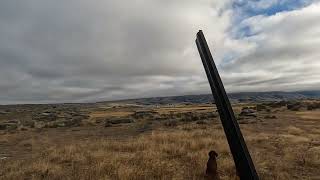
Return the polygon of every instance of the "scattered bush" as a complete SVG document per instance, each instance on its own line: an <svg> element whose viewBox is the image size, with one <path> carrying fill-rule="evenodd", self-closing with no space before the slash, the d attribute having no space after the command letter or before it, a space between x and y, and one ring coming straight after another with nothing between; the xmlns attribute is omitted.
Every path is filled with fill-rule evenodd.
<svg viewBox="0 0 320 180"><path fill-rule="evenodd" d="M178 122L175 120L171 120L164 122L164 125L167 127L174 127L178 125Z"/></svg>
<svg viewBox="0 0 320 180"><path fill-rule="evenodd" d="M137 111L131 116L137 119L152 118L159 113L156 112L154 111Z"/></svg>
<svg viewBox="0 0 320 180"><path fill-rule="evenodd" d="M198 121L195 123L201 125L209 124L205 121L202 120Z"/></svg>
<svg viewBox="0 0 320 180"><path fill-rule="evenodd" d="M267 109L267 106L262 104L257 104L256 107L257 112L258 111L262 111Z"/></svg>
<svg viewBox="0 0 320 180"><path fill-rule="evenodd" d="M278 118L274 115L267 115L263 118L268 119L275 119Z"/></svg>
<svg viewBox="0 0 320 180"><path fill-rule="evenodd" d="M301 103L297 102L296 103L288 104L287 105L287 109L290 110L295 111L299 111L302 107Z"/></svg>
<svg viewBox="0 0 320 180"><path fill-rule="evenodd" d="M23 126L30 127L30 128L34 128L35 126L35 122L31 120L26 120L28 121L23 121L21 122Z"/></svg>
<svg viewBox="0 0 320 180"><path fill-rule="evenodd" d="M268 106L274 108L279 108L287 105L287 102L285 101L280 101L278 102L272 102L265 104Z"/></svg>
<svg viewBox="0 0 320 180"><path fill-rule="evenodd" d="M106 123L105 121L104 127L111 127L113 125L111 123L107 121Z"/></svg>
<svg viewBox="0 0 320 180"><path fill-rule="evenodd" d="M4 123L0 124L0 130L10 130L8 131L13 130L14 130L18 128L18 125L14 123Z"/></svg>
<svg viewBox="0 0 320 180"><path fill-rule="evenodd" d="M320 109L320 103L311 103L313 104L308 104L307 106L307 110L311 110Z"/></svg>
<svg viewBox="0 0 320 180"><path fill-rule="evenodd" d="M131 119L127 118L115 118L107 120L108 123L113 124L120 124L131 123L135 122Z"/></svg>

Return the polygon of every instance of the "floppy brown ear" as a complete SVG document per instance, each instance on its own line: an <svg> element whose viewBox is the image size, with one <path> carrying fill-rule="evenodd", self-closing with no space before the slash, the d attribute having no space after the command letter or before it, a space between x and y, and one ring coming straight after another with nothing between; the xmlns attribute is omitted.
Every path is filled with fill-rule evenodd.
<svg viewBox="0 0 320 180"><path fill-rule="evenodd" d="M218 156L217 152L214 151L210 151L209 153L209 157L217 157Z"/></svg>

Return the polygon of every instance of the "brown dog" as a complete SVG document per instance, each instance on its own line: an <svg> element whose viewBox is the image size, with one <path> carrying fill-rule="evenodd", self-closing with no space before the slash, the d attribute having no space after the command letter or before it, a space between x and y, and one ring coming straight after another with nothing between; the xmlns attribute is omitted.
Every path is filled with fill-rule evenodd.
<svg viewBox="0 0 320 180"><path fill-rule="evenodd" d="M210 151L209 154L209 159L207 163L206 176L208 180L220 180L220 178L217 170L217 166L216 157L219 155L214 151Z"/></svg>

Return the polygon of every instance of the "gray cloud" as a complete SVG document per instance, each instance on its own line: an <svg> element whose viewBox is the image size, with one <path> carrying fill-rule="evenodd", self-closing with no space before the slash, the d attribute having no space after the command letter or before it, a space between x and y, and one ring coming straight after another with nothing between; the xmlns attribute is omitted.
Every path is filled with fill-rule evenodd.
<svg viewBox="0 0 320 180"><path fill-rule="evenodd" d="M222 67L225 79L228 83L228 87L234 91L253 90L293 90L320 89L319 71L320 65L319 59L320 55L319 46L320 48L320 30L319 32L320 23L318 20L320 17L320 3L315 3L304 8L292 11L284 12L271 16L256 16L248 19L242 22L241 26L247 26L253 35L242 39L253 44L252 49L242 53L239 57L235 58L232 62L227 64Z"/></svg>
<svg viewBox="0 0 320 180"><path fill-rule="evenodd" d="M229 14L217 14L226 4L218 1L214 2L204 0L199 2L189 1L148 1L144 0L126 1L96 1L74 0L67 1L33 0L26 1L20 0L5 0L0 2L0 91L1 103L38 103L94 101L98 100L163 95L170 95L203 91L205 89L195 89L193 84L205 79L197 53L194 47L195 34L200 27L206 29L214 24L219 28L213 39L224 39L224 30L228 25L224 20L230 18Z"/></svg>
<svg viewBox="0 0 320 180"><path fill-rule="evenodd" d="M245 20L241 25L250 27L257 35L240 39L233 39L228 32L232 26L232 20L233 12L229 1L209 0L193 1L135 0L131 1L119 0L98 1L74 0L27 0L2 0L0 6L0 104L11 103L41 103L64 102L80 102L156 96L205 93L210 91L194 42L196 32L200 29L204 30L220 69L228 91L267 90L285 90L298 89L302 86L309 88L317 88L319 75L316 71L319 64L315 61L319 57L317 46L320 42L317 38L318 32L319 4L311 14L308 9L302 9L292 12L283 13L270 17L260 16ZM223 59L230 54L234 55L230 62ZM298 77L304 74L307 80Z"/></svg>

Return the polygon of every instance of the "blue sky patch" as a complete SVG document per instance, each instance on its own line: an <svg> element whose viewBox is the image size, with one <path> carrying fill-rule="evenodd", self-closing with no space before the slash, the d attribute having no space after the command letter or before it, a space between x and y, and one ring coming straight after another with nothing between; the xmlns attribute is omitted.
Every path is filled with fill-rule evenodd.
<svg viewBox="0 0 320 180"><path fill-rule="evenodd" d="M247 1L239 0L235 0L233 4L233 8L238 12L240 11L241 14L246 17L250 17L258 15L263 15L270 16L275 14L279 12L288 11L301 8L311 3L313 1L309 0L251 0Z"/></svg>
<svg viewBox="0 0 320 180"><path fill-rule="evenodd" d="M237 39L254 35L250 32L250 27L239 27L239 24L245 19L255 16L262 15L267 16L271 16L280 12L289 11L302 8L312 3L312 0L251 0L247 1L243 0L235 0L232 4L233 11L235 12L233 18L233 25L231 28L230 32L231 36Z"/></svg>

